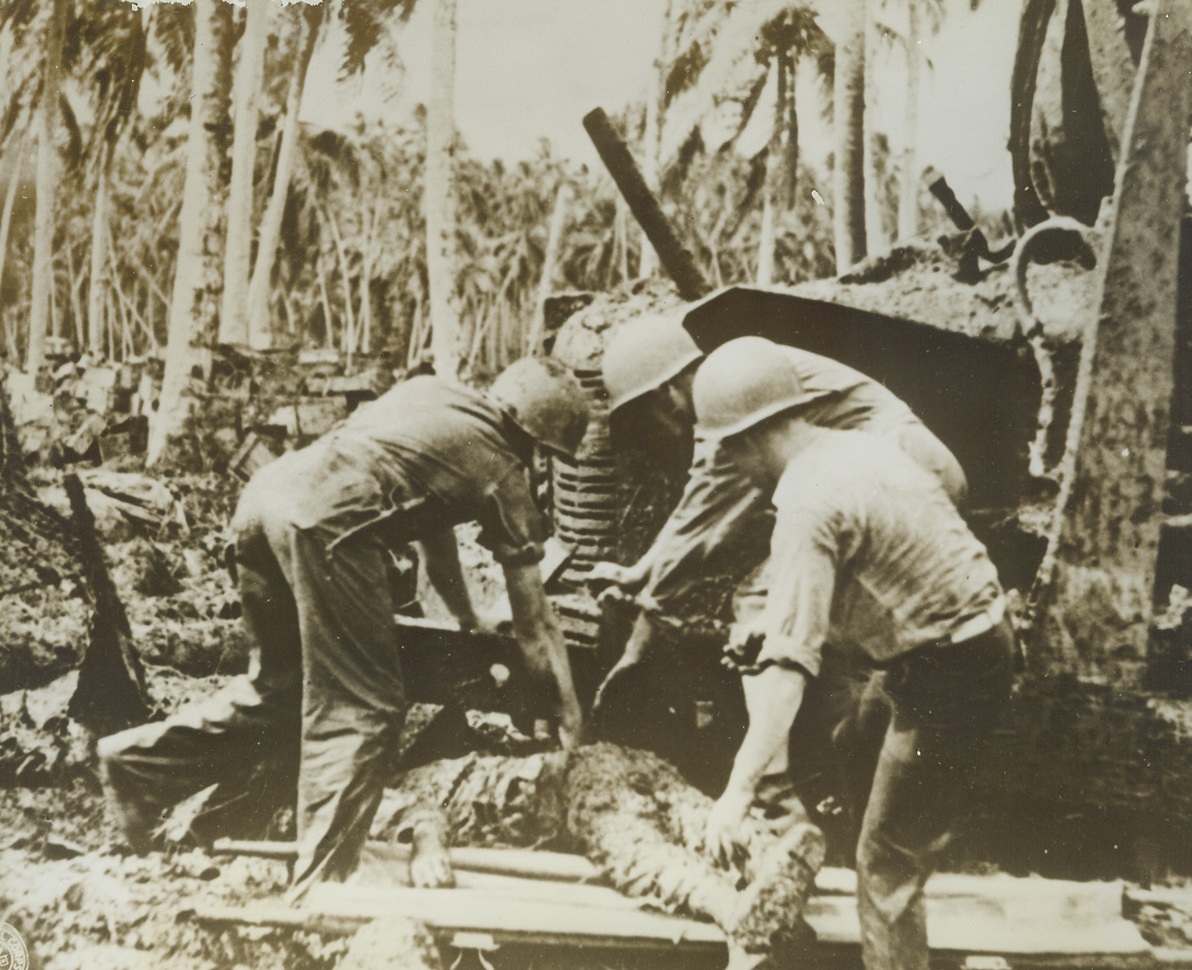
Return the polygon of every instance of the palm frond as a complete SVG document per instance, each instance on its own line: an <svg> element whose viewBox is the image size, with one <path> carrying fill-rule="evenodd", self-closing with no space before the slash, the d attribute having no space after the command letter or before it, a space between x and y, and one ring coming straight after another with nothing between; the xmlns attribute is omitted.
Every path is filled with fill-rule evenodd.
<svg viewBox="0 0 1192 970"><path fill-rule="evenodd" d="M69 171L77 169L83 159L83 140L81 130L71 102L65 92L60 92L58 100L59 104L59 115L66 132L67 138L66 145L62 153Z"/></svg>
<svg viewBox="0 0 1192 970"><path fill-rule="evenodd" d="M362 72L368 56L375 51L383 51L391 65L400 68L401 61L392 39L392 28L395 23L408 20L414 9L416 0L348 0L339 5L337 13L345 28L347 39L345 53L341 66L341 75L347 77Z"/></svg>
<svg viewBox="0 0 1192 970"><path fill-rule="evenodd" d="M710 43L712 52L698 73L681 93L675 95L668 109L662 128L660 158L664 167L669 166L681 147L688 142L692 131L708 120L723 102L736 102L742 112L737 134L744 128L764 86L768 57L775 43L794 44L804 42L807 32L804 25L815 23L804 4L785 0L745 0L739 3L722 5L723 15L715 24L708 13L697 21L705 32L696 43L701 51ZM692 46L680 44L680 58L693 58Z"/></svg>

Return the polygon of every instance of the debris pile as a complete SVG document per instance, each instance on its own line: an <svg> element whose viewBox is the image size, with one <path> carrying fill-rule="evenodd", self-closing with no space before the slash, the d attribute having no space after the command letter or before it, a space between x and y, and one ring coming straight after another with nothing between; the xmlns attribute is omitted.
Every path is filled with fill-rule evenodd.
<svg viewBox="0 0 1192 970"><path fill-rule="evenodd" d="M81 461L106 462L143 452L147 444L148 416L155 406L160 380L160 363L151 358L112 364L84 360L65 361L38 381L21 372L9 369L7 380L18 437L24 454L46 463L57 464Z"/></svg>

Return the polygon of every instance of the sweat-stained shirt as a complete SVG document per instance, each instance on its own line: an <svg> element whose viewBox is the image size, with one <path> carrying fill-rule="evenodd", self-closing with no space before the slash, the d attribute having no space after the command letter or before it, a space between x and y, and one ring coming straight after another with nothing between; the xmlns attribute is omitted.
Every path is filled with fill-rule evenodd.
<svg viewBox="0 0 1192 970"><path fill-rule="evenodd" d="M753 669L775 664L801 669L814 677L820 670L823 643L857 646L879 666L917 648L961 642L985 632L1001 621L1005 607L1003 592L985 547L973 536L939 481L891 442L863 432L825 431L790 461L772 496L776 514L766 578L769 592L762 619L763 643Z"/></svg>
<svg viewBox="0 0 1192 970"><path fill-rule="evenodd" d="M353 529L374 528L394 544L417 540L464 522L477 521L481 527L479 540L502 565L538 562L551 527L533 500L527 472L528 455L516 451L522 434L512 426L496 404L482 394L431 376L419 376L399 384L378 399L358 408L346 420L306 448L277 460L253 477L240 502L243 507L266 505L300 528L321 529L333 544Z"/></svg>
<svg viewBox="0 0 1192 970"><path fill-rule="evenodd" d="M653 543L657 555L639 599L645 610L660 619L681 613L700 577L731 563L742 577L764 560L772 522L770 500L724 452L717 442L697 438L691 470L681 499ZM922 423L901 399L872 379L838 361L796 348L781 347L808 392L825 392L825 396L800 412L813 425L842 430L859 429L892 440L938 478L956 503L962 502L967 486L963 470L949 450ZM748 579L749 596L764 596L756 575Z"/></svg>

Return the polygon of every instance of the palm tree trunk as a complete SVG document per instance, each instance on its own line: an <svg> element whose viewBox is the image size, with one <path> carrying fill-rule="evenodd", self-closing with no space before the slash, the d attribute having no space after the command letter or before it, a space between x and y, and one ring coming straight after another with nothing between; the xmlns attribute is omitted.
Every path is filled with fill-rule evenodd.
<svg viewBox="0 0 1192 970"><path fill-rule="evenodd" d="M551 290L562 247L562 241L572 197L572 187L567 181L561 181L557 189L548 234L548 238L531 329L526 339L524 352L530 356L540 353L545 329L545 306Z"/></svg>
<svg viewBox="0 0 1192 970"><path fill-rule="evenodd" d="M866 235L866 252L885 250L887 243L885 225L887 194L886 178L889 166L888 143L884 143L875 124L867 123L864 127L864 176ZM879 36L874 4L865 2L865 32L864 93L866 101L866 117L873 119L871 108L877 96L876 66Z"/></svg>
<svg viewBox="0 0 1192 970"><path fill-rule="evenodd" d="M18 145L15 155L15 161L12 167L5 193L2 210L0 210L0 289L3 284L8 241L10 232L12 214L15 203L15 198L20 182L20 174L22 166L24 146ZM13 357L16 349L9 345L9 356Z"/></svg>
<svg viewBox="0 0 1192 970"><path fill-rule="evenodd" d="M434 365L437 375L451 380L458 379L462 357L458 311L455 295L455 207L452 189L456 135L454 119L456 0L437 0L432 37L432 83L427 114L427 144L424 197L427 234L427 268Z"/></svg>
<svg viewBox="0 0 1192 970"><path fill-rule="evenodd" d="M347 259L346 251L337 221L332 211L324 207L320 207L324 224L328 229L332 239L337 258L340 276L342 297L344 302L344 327L342 343L342 351L344 355L348 372L351 372L353 354L356 350L358 336L351 289L350 270Z"/></svg>
<svg viewBox="0 0 1192 970"><path fill-rule="evenodd" d="M250 345L255 349L268 349L272 343L272 330L270 316L270 298L273 268L280 239L284 210L297 151L299 128L299 111L307 73L318 36L317 25L308 21L306 38L302 53L294 62L288 89L284 120L272 190L260 225L256 258L248 294L248 335Z"/></svg>
<svg viewBox="0 0 1192 970"><path fill-rule="evenodd" d="M771 57L771 69L774 73L776 89L772 132L768 148L763 193L763 202L756 278L758 286L769 286L773 283L776 252L776 227L778 211L788 205L791 198L790 155L792 148L792 110L794 63L793 55L787 51L775 51Z"/></svg>
<svg viewBox="0 0 1192 970"><path fill-rule="evenodd" d="M371 353L373 331L371 285L377 247L377 232L379 224L382 193L377 191L368 222L359 283L360 315L360 349L363 354Z"/></svg>
<svg viewBox="0 0 1192 970"><path fill-rule="evenodd" d="M922 31L921 22L920 0L907 0L908 10L908 25L906 43L907 84L904 118L904 142L900 167L900 188L898 218L898 235L900 239L910 239L919 233L919 190L920 180L917 151L919 105L922 73L922 60L918 48Z"/></svg>
<svg viewBox="0 0 1192 970"><path fill-rule="evenodd" d="M218 96L217 5L222 0L194 0L195 30L191 93L191 111L188 129L186 166L179 226L179 248L169 315L168 338L162 388L156 413L152 414L146 464L151 467L160 460L170 439L180 431L188 411L185 393L193 358L192 341L199 333L203 302L208 298L204 247L207 225L205 210L212 195L212 182L219 172L213 172L211 143L219 109Z"/></svg>
<svg viewBox="0 0 1192 970"><path fill-rule="evenodd" d="M842 274L867 254L864 191L864 154L865 0L837 0L844 25L837 43L834 82L834 110L835 164L833 173L834 233L837 272Z"/></svg>
<svg viewBox="0 0 1192 970"><path fill-rule="evenodd" d="M97 168L95 194L90 243L87 348L98 357L102 357L104 352L105 310L108 281L108 227L110 204L110 162L112 155L109 147L104 146Z"/></svg>
<svg viewBox="0 0 1192 970"><path fill-rule="evenodd" d="M665 107L666 79L670 62L671 35L674 16L675 0L667 0L664 6L659 43L651 75L650 88L647 93L641 169L644 180L652 191L657 192L659 187L661 139L661 124ZM654 275L658 268L658 256L643 231L641 241L638 274L639 279Z"/></svg>
<svg viewBox="0 0 1192 970"><path fill-rule="evenodd" d="M610 275L609 284L610 288L618 283L627 282L629 278L628 259L628 241L629 233L627 205L622 197L618 196L615 200L614 229L615 238L614 245L615 260L610 262ZM617 278L613 279L612 272L615 267L617 274Z"/></svg>
<svg viewBox="0 0 1192 970"><path fill-rule="evenodd" d="M244 34L240 42L240 58L235 80L235 110L231 173L226 212L227 223L223 278L224 285L220 317L219 342L244 344L248 343L247 304L251 258L253 192L258 106L262 76L262 64L271 4L269 0L247 0Z"/></svg>
<svg viewBox="0 0 1192 970"><path fill-rule="evenodd" d="M50 319L53 278L52 256L55 224L54 219L59 162L55 141L59 131L59 97L61 62L65 15L65 0L51 0L44 50L43 83L39 112L34 241L31 300L26 365L27 373L35 376L41 368L44 358L45 342Z"/></svg>

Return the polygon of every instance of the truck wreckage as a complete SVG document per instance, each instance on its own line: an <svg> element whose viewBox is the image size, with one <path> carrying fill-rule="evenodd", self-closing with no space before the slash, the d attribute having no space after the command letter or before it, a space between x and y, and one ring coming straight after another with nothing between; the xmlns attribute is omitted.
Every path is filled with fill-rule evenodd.
<svg viewBox="0 0 1192 970"><path fill-rule="evenodd" d="M1026 646L1026 670L1000 748L977 785L978 812L963 862L994 861L1007 872L1144 881L1167 870L1192 873L1192 780L1183 733L1157 716L1145 688L1192 694L1188 478L1192 471L1192 234L1183 191L1192 86L1178 68L1192 61L1192 12L1174 0L1154 4L1145 45L1138 48L1128 112L1102 91L1115 179L1113 200L1098 219L1053 176L1046 200L1030 172L1031 97L1054 1L1027 0L1014 82L1018 104L1012 131L1020 238L993 247L939 180L933 188L958 227L936 246L908 242L838 278L785 289L733 287L710 293L601 112L588 116L588 129L684 300L685 326L704 350L748 332L830 356L887 384L955 452L972 482L968 516L1019 602L1015 619ZM355 881L317 887L301 906L196 907L194 916L207 926L274 926L347 935L367 926L339 966L432 966L439 957L427 932L392 919L402 913L455 947L485 950L506 944L756 952L810 945L819 961L854 963L857 934L851 872L822 864L846 857L849 837L831 815L832 779L808 776L800 793L811 811L782 831L756 819L745 873L715 870L698 851L700 825L744 727L739 691L720 665L719 607L730 583L713 575L700 610L707 621L678 633L688 678L681 692L647 685L604 730L608 741L574 752L444 759L408 772L382 808ZM586 591L584 574L597 560L631 560L642 552L676 497L688 456L655 444L647 467L614 448L600 366L603 348L619 324L644 311L677 306L672 291L646 287L639 292L569 299L552 347L587 390L595 416L577 462L552 462L551 497L557 535L569 549L548 567L581 694L589 698L623 646L631 605ZM932 948L957 959L998 956L1015 965L1149 965L1156 955L1123 914L1151 898L1118 882L1072 882L1057 878L940 874L929 885ZM457 713L473 708L509 712L519 724L534 720L515 647L497 634L466 634L426 619L401 617L403 659L411 698ZM410 812L435 811L452 846L456 888L428 890L408 886ZM127 624L100 576L92 579L112 633L92 654L92 664L136 668ZM248 829L213 845L215 854L290 859L294 847ZM1091 643L1119 658L1124 683L1108 683L1089 658ZM74 717L95 709L95 679L81 677ZM1082 4L1067 0L1068 29ZM1100 0L1087 0L1089 31Z"/></svg>

